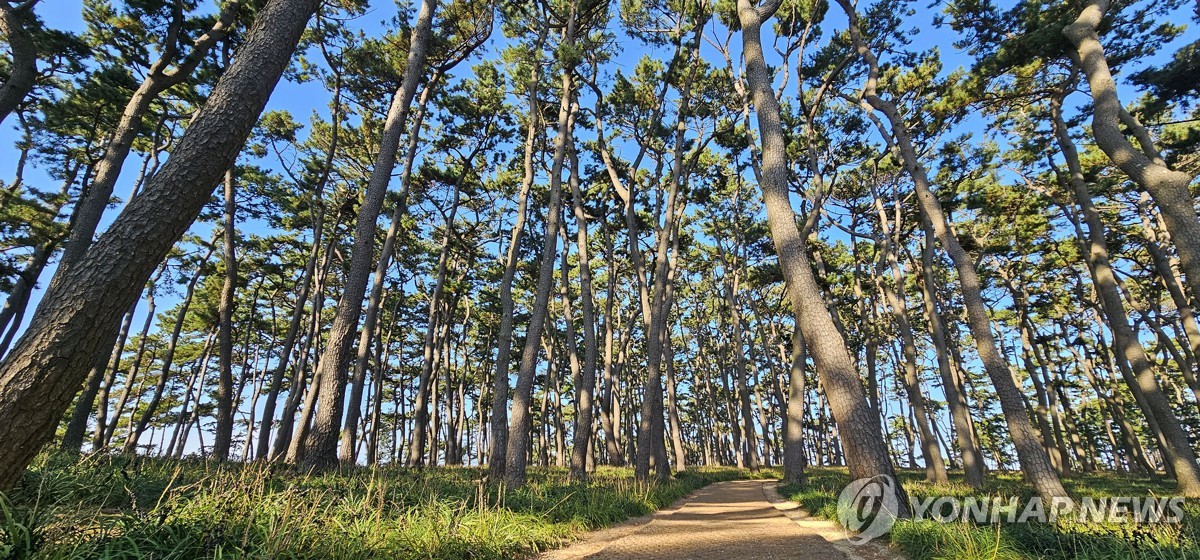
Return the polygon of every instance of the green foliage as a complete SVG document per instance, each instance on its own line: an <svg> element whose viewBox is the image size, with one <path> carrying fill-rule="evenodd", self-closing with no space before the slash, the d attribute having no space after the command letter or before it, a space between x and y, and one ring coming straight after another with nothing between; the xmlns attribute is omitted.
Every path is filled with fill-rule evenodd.
<svg viewBox="0 0 1200 560"><path fill-rule="evenodd" d="M1184 522L1179 524L1147 524L1084 523L1064 518L1055 523L1004 523L985 525L959 522L943 523L931 520L899 520L887 536L891 543L914 560L968 560L1071 559L1080 558L1097 560L1137 558L1178 559L1196 558L1200 553L1200 504L1193 500L1184 505ZM974 490L962 483L961 473L951 473L951 484L935 485L923 482L924 471L899 471L898 476L910 496L917 499L931 496L1032 497L1032 490L1018 472L991 472L983 490ZM1072 496L1172 496L1171 482L1159 479L1102 473L1066 477L1063 482ZM780 491L812 514L835 520L837 496L850 479L845 470L837 468L809 468L807 483L780 487Z"/></svg>
<svg viewBox="0 0 1200 560"><path fill-rule="evenodd" d="M511 558L551 548L582 532L653 512L712 482L749 477L749 473L730 468L689 470L662 484L635 483L631 470L601 467L587 484L570 482L564 469L534 470L526 488L509 492L483 481L486 470L471 468L403 469L399 468L351 469L318 475L298 474L285 467L258 464L240 465L104 456L91 457L79 462L65 456L42 456L8 498L0 496L0 557L49 559L92 558Z"/></svg>

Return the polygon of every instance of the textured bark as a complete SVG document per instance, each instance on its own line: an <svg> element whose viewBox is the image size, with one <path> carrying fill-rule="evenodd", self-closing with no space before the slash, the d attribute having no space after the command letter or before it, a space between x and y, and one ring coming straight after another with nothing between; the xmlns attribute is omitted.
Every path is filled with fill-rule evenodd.
<svg viewBox="0 0 1200 560"><path fill-rule="evenodd" d="M541 112L537 86L541 75L540 64L535 64L528 79L527 96L529 107L523 156L523 174L514 224L511 229L505 260L505 267L499 285L499 295L501 307L500 323L497 335L497 353L490 411L490 436L488 458L489 479L500 480L505 474L508 431L509 369L510 369L514 306L512 291L527 217L529 194L535 177L534 160L534 145L540 125ZM534 51L540 53L547 34L547 26L542 24Z"/></svg>
<svg viewBox="0 0 1200 560"><path fill-rule="evenodd" d="M1030 422L1020 389L1013 380L1007 364L997 348L986 305L982 297L982 284L973 260L966 252L951 229L938 200L931 190L925 168L920 162L906 125L895 106L877 95L875 87L879 70L875 57L862 38L857 14L848 0L837 0L849 18L850 34L858 53L868 65L869 75L863 91L863 98L871 107L883 113L891 124L899 159L908 175L912 178L923 221L931 226L938 240L949 255L958 273L969 326L980 358L993 384L1012 437L1023 472L1038 494L1046 500L1067 495Z"/></svg>
<svg viewBox="0 0 1200 560"><path fill-rule="evenodd" d="M357 439L357 425L361 415L361 406L368 360L370 355L371 341L376 335L377 321L383 290L383 284L393 251L394 244L403 218L407 213L407 198L411 175L428 101L439 80L440 74L435 74L428 82L422 92L409 134L399 196L391 217L390 224L374 272L355 357L352 383L346 416L341 436L340 460L345 463L355 463L357 459L356 443Z"/></svg>
<svg viewBox="0 0 1200 560"><path fill-rule="evenodd" d="M132 320L132 309L124 314L114 342L108 354L98 354L88 375L86 383L73 408L72 415L68 423L62 440L59 445L60 449L72 453L79 453L86 438L88 420L94 410L98 412L97 401L103 391L105 382L109 381L105 375L113 370L108 367L113 355L118 361ZM102 420L104 416L97 414L98 420Z"/></svg>
<svg viewBox="0 0 1200 560"><path fill-rule="evenodd" d="M325 302L325 287L333 261L334 246L338 238L336 224L341 219L339 215L332 233L321 255L320 271L312 297L312 311L308 326L304 344L300 351L298 364L294 370L288 397L282 412L273 447L271 459L295 464L302 457L320 385L313 383L306 394L306 388L310 381L308 374L311 362L311 354L315 352L319 353L322 316ZM303 407L300 417L296 418L296 412L301 406L301 399L303 399Z"/></svg>
<svg viewBox="0 0 1200 560"><path fill-rule="evenodd" d="M236 195L234 175L232 169L226 172L224 184L224 225L223 229L224 247L222 258L225 267L225 271L218 309L218 385L216 395L216 428L212 452L212 456L219 461L228 460L232 440L234 417L233 342L233 316L235 312L237 279L236 236Z"/></svg>
<svg viewBox="0 0 1200 560"><path fill-rule="evenodd" d="M565 67L561 75L561 90L552 163L550 172L549 201L545 222L545 231L534 300L521 358L510 414L504 481L509 487L516 488L524 486L526 479L527 450L531 428L530 407L539 353L538 345L548 314L548 304L554 285L553 270L557 253L557 243L561 218L562 175L568 150L573 149L572 129L575 108L573 101L575 90L571 67ZM561 45L574 46L577 21L577 3L572 3Z"/></svg>
<svg viewBox="0 0 1200 560"><path fill-rule="evenodd" d="M626 223L629 230L630 252L634 259L642 303L646 343L645 355L647 376L638 427L635 460L635 479L644 480L649 479L651 464L658 479L667 479L670 474L666 451L663 391L663 367L665 342L669 334L669 317L672 306L673 262L678 246L673 244L680 213L682 209L681 194L688 170L684 167L687 154L686 134L692 95L692 87L701 64L691 63L689 71L679 86L678 115L674 125L673 154L665 203L660 199L659 211L664 214L662 218L655 216L656 238L654 257L653 285L648 294L649 279L637 242L638 238L633 206L635 202L632 184L625 196ZM672 67L698 60L705 21L697 21L685 51L679 44L671 62ZM664 80L664 88L660 99L665 99L668 82ZM655 114L655 124L662 117L660 108ZM643 142L643 152L648 143ZM661 170L662 159L657 164ZM668 355L665 360L674 359Z"/></svg>
<svg viewBox="0 0 1200 560"><path fill-rule="evenodd" d="M852 479L867 478L879 475L894 476L894 471L875 411L871 408L844 340L828 311L822 292L813 274L789 198L786 144L780 118L780 108L773 91L761 44L761 25L772 15L779 3L757 9L747 0L738 0L738 14L742 29L746 73L762 139L760 186L768 216L768 224L786 282L789 297L835 416ZM908 514L908 501L900 484L895 484L897 501L902 517Z"/></svg>
<svg viewBox="0 0 1200 560"><path fill-rule="evenodd" d="M56 422L77 392L96 356L113 339L119 317L134 302L151 273L207 203L222 173L233 163L295 49L307 22L320 3L315 0L269 0L261 9L231 66L223 75L162 168L69 274L52 281L30 326L0 366L0 448L6 451L0 459L0 490L11 488L44 443L52 436Z"/></svg>
<svg viewBox="0 0 1200 560"><path fill-rule="evenodd" d="M593 397L597 372L598 350L594 296L589 250L588 219L583 203L578 156L573 149L570 153L571 173L569 180L572 199L572 207L577 228L576 237L584 347L584 359L578 378L573 381L577 414L572 441L571 466L572 479L582 480L586 478L590 446L593 439ZM568 329L568 335L573 341L573 335Z"/></svg>
<svg viewBox="0 0 1200 560"><path fill-rule="evenodd" d="M686 467L686 450L683 438L683 428L678 408L676 370L673 357L674 347L672 338L669 332L665 334L664 355L668 358L664 366L664 373L666 381L666 412L670 430L670 440L674 456L672 468L676 471L683 471Z"/></svg>
<svg viewBox="0 0 1200 560"><path fill-rule="evenodd" d="M1091 129L1097 145L1115 165L1153 197L1161 212L1180 259L1180 264L1194 298L1200 300L1200 223L1188 188L1193 178L1186 173L1168 168L1155 152L1148 135L1125 111L1118 97L1116 86L1097 32L1109 4L1109 0L1091 0L1073 23L1064 28L1063 33L1076 47L1071 56L1076 66L1084 72L1090 88L1093 111ZM1142 149L1134 146L1121 129L1122 123L1131 125Z"/></svg>
<svg viewBox="0 0 1200 560"><path fill-rule="evenodd" d="M896 254L896 244L890 222L880 199L875 196L875 208L880 220L881 232L877 244L882 255L879 261L879 268L883 268L885 262L891 273L894 286L883 281L884 271L879 269L875 280L892 312L894 323L899 331L903 360L901 382L905 390L917 428L925 464L926 480L933 483L947 483L948 479L944 460L930 424L931 418L922 389L918 369L918 359L915 338L908 314L903 271ZM897 204L897 212L901 211Z"/></svg>
<svg viewBox="0 0 1200 560"><path fill-rule="evenodd" d="M1115 350L1122 354L1133 370L1133 377L1127 385L1139 404L1144 403L1143 413L1157 422L1162 438L1164 460L1169 462L1177 482L1177 490L1181 495L1200 498L1200 467L1187 435L1183 429L1157 379L1157 373L1129 321L1127 312L1122 301L1116 277L1111 267L1104 225L1099 213L1093 204L1087 182L1084 177L1078 154L1061 114L1061 97L1057 96L1052 101L1053 122L1056 139L1067 163L1069 174L1067 179L1086 226L1086 237L1079 231L1081 248L1085 256L1104 318L1113 335Z"/></svg>
<svg viewBox="0 0 1200 560"><path fill-rule="evenodd" d="M1168 255L1161 245L1158 229L1152 225L1149 216L1142 215L1142 231L1144 239L1144 245L1164 286L1167 290L1179 314L1179 322L1183 328L1187 342L1186 354L1191 359L1191 368L1183 368L1183 374L1193 392L1200 400L1200 336L1200 331L1192 305L1185 293ZM1149 205L1148 195L1142 194L1142 206ZM0 355L4 351L0 346Z"/></svg>
<svg viewBox="0 0 1200 560"><path fill-rule="evenodd" d="M410 41L408 56L401 85L392 100L380 139L379 148L357 218L353 247L341 297L315 375L314 383L320 387L319 401L311 433L311 441L304 459L308 466L322 468L336 466L338 459L337 449L342 422L346 381L354 331L359 321L368 280L373 267L376 224L395 164L397 154L411 104L425 70L425 62L438 0L423 0Z"/></svg>
<svg viewBox="0 0 1200 560"><path fill-rule="evenodd" d="M968 404L965 383L951 363L952 359L947 342L947 334L938 305L938 291L934 273L934 235L930 226L925 225L925 244L922 248L921 271L921 283L925 315L933 343L943 390L953 424L964 472L964 481L973 488L981 488L984 480L984 462L973 423L970 416L970 408Z"/></svg>
<svg viewBox="0 0 1200 560"><path fill-rule="evenodd" d="M23 100L33 89L37 76L37 50L30 28L36 23L32 9L38 0L27 1L12 7L8 0L4 0L0 5L0 32L4 37L11 54L8 79L0 84L0 125L11 114L16 111Z"/></svg>

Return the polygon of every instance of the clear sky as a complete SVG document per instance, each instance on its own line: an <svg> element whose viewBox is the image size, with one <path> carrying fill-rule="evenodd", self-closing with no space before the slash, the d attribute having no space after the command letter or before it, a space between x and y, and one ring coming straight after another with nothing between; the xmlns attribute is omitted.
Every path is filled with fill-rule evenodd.
<svg viewBox="0 0 1200 560"><path fill-rule="evenodd" d="M915 45L939 48L946 73L969 63L970 58L952 45L956 38L949 29L935 27L932 21L941 8L938 2L920 2L914 6L918 11L905 24L918 32L913 38ZM298 83L284 80L278 87L268 106L268 110L285 110L293 114L298 122L305 123L314 111L328 117L329 93L318 83ZM81 15L82 2L78 0L44 0L36 9L49 27L70 31L80 31L84 27ZM662 52L652 53L637 41L622 35L618 21L614 20L611 27L618 37L620 47L618 57L606 67L606 72L621 70L629 74L639 58L648 54L665 58ZM380 33L397 12L395 4L385 0L372 2L369 12L348 24L352 27L370 35ZM11 177L16 163L12 146L17 137L12 119L0 131L0 177ZM136 165L131 157L114 194L123 201L128 197L136 170ZM1180 45L1196 40L1200 34L1190 27L1186 33L1148 62L1160 63ZM962 131L972 132L977 140L991 134L982 118L968 119L962 126ZM498 28L483 53L477 58L494 59L506 43ZM831 30L845 28L845 17L834 5L829 11L825 24L827 40ZM52 185L44 170L36 167L27 172L26 179L33 185L45 188ZM723 58L711 44L705 44L701 54L716 66L724 66ZM161 294L158 303L159 311L169 309L178 302L178 294ZM208 237L216 224L211 223L197 223L191 230L198 235ZM238 225L246 233L261 233L266 227L262 224L247 222ZM740 39L736 34L731 44L734 59L740 55ZM119 211L120 204L108 212L101 229L113 220ZM845 235L829 227L825 233L828 238L846 240ZM1187 23L1191 7L1179 12L1177 23ZM143 303L134 318L134 325L142 323L145 312ZM714 30L708 35L715 40L725 39L725 30ZM1122 89L1123 101L1131 101L1135 92L1126 87ZM470 71L471 62L459 66L456 71L460 76ZM25 318L26 324L41 293L39 289ZM42 285L53 275L53 266L43 274ZM774 57L768 46L768 59ZM380 96L391 95L381 91Z"/></svg>

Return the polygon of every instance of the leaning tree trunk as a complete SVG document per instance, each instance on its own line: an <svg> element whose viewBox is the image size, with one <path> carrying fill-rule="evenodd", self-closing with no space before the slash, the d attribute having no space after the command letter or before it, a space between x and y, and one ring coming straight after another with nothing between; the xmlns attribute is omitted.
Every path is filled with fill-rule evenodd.
<svg viewBox="0 0 1200 560"><path fill-rule="evenodd" d="M981 488L984 480L984 462L970 414L965 385L952 364L945 326L937 304L938 292L934 276L934 235L930 226L924 225L926 242L922 248L921 269L921 284L925 314L934 348L943 391L954 427L964 472L964 481L973 488Z"/></svg>
<svg viewBox="0 0 1200 560"><path fill-rule="evenodd" d="M232 165L289 61L308 21L319 5L318 0L269 0L260 10L231 66L221 78L164 165L70 273L50 284L28 329L0 365L0 450L0 490L11 488L46 441L52 437L55 425L79 389L96 355L114 336L120 315L133 304L146 280L209 200L222 173Z"/></svg>
<svg viewBox="0 0 1200 560"><path fill-rule="evenodd" d="M877 242L883 255L878 262L882 269L885 259L890 270L894 286L882 281L883 271L878 270L877 281L892 312L895 323L899 331L903 360L902 384L906 392L918 430L926 471L926 481L934 483L947 483L948 479L945 463L930 425L931 418L923 392L917 366L918 359L914 333L908 315L904 276L896 253L895 240L881 200L876 196L874 202L881 226L881 235ZM899 218L897 218L897 229L899 229Z"/></svg>
<svg viewBox="0 0 1200 560"><path fill-rule="evenodd" d="M0 86L0 124L17 109L26 96L33 90L37 76L37 47L30 29L35 23L35 17L32 10L37 0L23 2L15 7L6 2L0 3L0 32L8 44L12 57L9 67L9 76Z"/></svg>
<svg viewBox="0 0 1200 560"><path fill-rule="evenodd" d="M340 460L351 465L357 461L357 425L361 415L361 406L372 339L376 336L378 315L383 293L383 286L396 238L403 218L407 213L407 197L413 165L429 98L437 83L440 76L436 73L427 83L420 96L413 124L408 135L408 143L398 200L392 214L388 231L375 268L355 357L352 384L345 421L342 430Z"/></svg>
<svg viewBox="0 0 1200 560"><path fill-rule="evenodd" d="M412 101L424 72L434 13L438 6L438 0L423 0L410 41L409 52L401 85L393 98L380 139L380 147L358 215L350 261L343 291L314 380L320 391L317 410L304 460L310 467L323 468L335 466L338 460L337 450L341 426L349 355L353 344L353 332L359 321L367 282L373 267L376 222L394 169L397 153Z"/></svg>
<svg viewBox="0 0 1200 560"><path fill-rule="evenodd" d="M761 43L761 26L777 9L778 3L758 9L748 0L738 0L738 15L742 28L746 73L762 139L761 160L762 177L760 182L771 236L777 251L791 303L810 349L838 427L852 479L869 478L882 475L894 478L894 471L875 411L870 406L845 341L834 323L812 271L790 201L786 145L781 122L779 104L774 94ZM894 483L899 515L908 515L908 501L901 485Z"/></svg>
<svg viewBox="0 0 1200 560"><path fill-rule="evenodd" d="M574 90L573 69L569 66L563 69L561 77L561 93L553 158L550 174L549 201L545 222L545 231L534 301L532 308L511 408L506 451L504 482L513 488L524 486L526 479L527 451L531 425L530 408L539 350L538 344L548 315L548 305L554 282L553 273L557 252L557 241L561 218L562 175L567 152L573 142L571 126L574 119ZM562 42L564 46L573 46L575 42L577 3L572 3Z"/></svg>
<svg viewBox="0 0 1200 560"><path fill-rule="evenodd" d="M577 227L576 238L584 345L584 358L578 381L574 383L576 390L576 405L577 413L572 445L571 464L572 479L582 480L586 477L590 445L594 439L593 420L593 401L597 371L598 347L592 273L590 262L587 213L584 206L578 157L576 151L570 150L571 174L569 181L572 199L572 206Z"/></svg>
<svg viewBox="0 0 1200 560"><path fill-rule="evenodd" d="M1157 379L1157 373L1129 321L1110 262L1104 226L1099 213L1093 204L1077 151L1061 115L1061 96L1052 99L1053 126L1059 147L1068 165L1069 175L1067 179L1087 228L1085 239L1081 234L1080 241L1104 316L1113 335L1115 349L1123 354L1133 370L1133 383L1129 383L1129 389L1139 402L1149 406L1142 411L1157 422L1163 438L1162 454L1171 465L1177 482L1177 490L1181 495L1200 498L1200 468L1190 442Z"/></svg>
<svg viewBox="0 0 1200 560"><path fill-rule="evenodd" d="M1097 30L1109 5L1109 0L1092 0L1073 23L1065 27L1063 32L1076 48L1070 54L1076 66L1084 72L1089 85L1093 104L1092 133L1098 146L1114 164L1153 197L1161 212L1180 259L1180 264L1194 298L1200 301L1200 224L1189 188L1192 178L1189 174L1169 168L1158 154L1148 133L1122 106ZM1122 124L1128 126L1137 139L1141 149L1131 143L1121 128Z"/></svg>
<svg viewBox="0 0 1200 560"><path fill-rule="evenodd" d="M170 377L178 342L198 283L203 274L205 267L215 248L215 244L209 244L207 252L197 263L197 268L189 281L167 346L163 356L163 365L150 400L136 422L131 426L130 431L123 446L122 452L126 454L135 454L140 438L154 417L160 404Z"/></svg>
<svg viewBox="0 0 1200 560"><path fill-rule="evenodd" d="M894 105L878 96L875 86L879 71L877 60L861 36L857 13L848 0L837 0L849 18L849 31L858 53L868 65L869 73L862 97L871 107L883 113L891 124L899 157L908 175L912 178L923 221L931 226L938 240L949 255L958 273L969 327L975 342L980 359L993 384L1012 437L1023 472L1040 496L1047 501L1067 495L1046 451L1042 446L1031 423L1020 389L1014 381L1007 363L998 351L986 305L982 297L982 284L973 260L966 252L951 229L940 203L931 190L925 168L919 161L906 124Z"/></svg>
<svg viewBox="0 0 1200 560"><path fill-rule="evenodd" d="M95 358L82 391L75 403L71 417L59 446L61 450L71 453L79 453L86 438L88 420L97 404L97 398L101 391L113 354L119 360L133 315L133 309L129 309L123 316L110 354L98 354Z"/></svg>

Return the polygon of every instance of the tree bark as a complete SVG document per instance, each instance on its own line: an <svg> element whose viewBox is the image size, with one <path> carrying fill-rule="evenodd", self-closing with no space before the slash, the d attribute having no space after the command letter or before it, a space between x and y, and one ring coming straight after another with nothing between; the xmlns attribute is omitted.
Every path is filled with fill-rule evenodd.
<svg viewBox="0 0 1200 560"><path fill-rule="evenodd" d="M561 212L562 175L567 152L573 148L572 130L575 112L573 68L569 66L563 69L561 77L561 91L553 158L550 172L549 203L545 220L545 231L534 301L527 330L511 409L506 454L504 482L511 488L521 488L526 482L527 450L531 426L530 407L539 352L538 344L548 315L548 304L554 284L553 270L556 258ZM574 47L578 4L572 2L561 45Z"/></svg>
<svg viewBox="0 0 1200 560"><path fill-rule="evenodd" d="M207 203L221 174L232 165L289 60L307 23L319 4L318 0L269 0L261 9L231 66L223 75L162 168L74 268L49 286L30 327L0 365L0 448L6 451L0 459L0 490L11 489L43 444L52 437L56 422L77 392L97 354L114 337L120 315L133 304L151 273Z"/></svg>
<svg viewBox="0 0 1200 560"><path fill-rule="evenodd" d="M893 318L899 332L903 359L901 382L908 398L918 431L926 472L926 481L937 484L949 482L945 464L930 424L931 417L921 387L915 338L908 315L904 276L894 246L898 241L894 239L890 222L879 197L875 195L874 202L881 226L881 234L876 244L882 254L879 263L881 269L886 259L894 287L883 280L883 270L876 275L876 281L892 311ZM899 229L899 218L897 218L897 229Z"/></svg>
<svg viewBox="0 0 1200 560"><path fill-rule="evenodd" d="M237 0L225 6L213 26L195 41L190 52L178 62L174 70L167 70L179 55L178 40L185 16L182 10L175 10L167 31L161 55L149 66L147 75L127 102L117 126L110 135L102 157L95 167L94 177L75 208L68 236L56 275L66 274L88 250L110 199L124 163L142 127L142 120L152 105L163 92L187 80L206 57L209 51L230 32L240 5Z"/></svg>
<svg viewBox="0 0 1200 560"><path fill-rule="evenodd" d="M982 284L973 261L963 248L952 230L936 197L930 189L926 170L920 162L905 123L894 105L878 96L875 86L879 70L877 60L862 38L857 13L848 0L837 0L849 18L849 31L855 47L868 66L869 75L863 91L863 98L871 107L884 113L891 125L900 161L913 181L923 221L931 226L938 240L949 255L958 273L970 330L975 341L978 353L993 384L1012 437L1023 472L1038 494L1047 501L1067 495L1031 424L1020 390L1012 378L1007 364L997 349L986 306L982 297Z"/></svg>
<svg viewBox="0 0 1200 560"><path fill-rule="evenodd" d="M13 7L8 0L4 0L0 5L0 33L4 36L12 56L9 66L9 75L7 80L0 84L0 125L11 114L16 111L23 100L33 89L37 76L37 49L30 29L35 23L35 17L32 10L37 0L23 2Z"/></svg>
<svg viewBox="0 0 1200 560"><path fill-rule="evenodd" d="M344 425L342 429L340 459L343 463L355 463L357 459L356 445L357 435L357 425L361 415L361 407L367 364L370 354L371 342L377 331L377 318L383 290L383 283L403 216L407 215L407 197L411 175L428 101L440 78L440 74L435 74L427 83L420 96L413 124L408 135L408 143L398 200L391 217L389 228L374 271L368 303L360 333L354 364L352 384Z"/></svg>
<svg viewBox="0 0 1200 560"><path fill-rule="evenodd" d="M234 419L233 340L233 316L235 312L238 267L235 247L236 239L236 195L234 173L232 169L226 172L224 184L224 245L223 260L225 267L225 272L218 309L218 386L216 396L216 428L212 452L212 456L219 461L228 460L232 440Z"/></svg>
<svg viewBox="0 0 1200 560"><path fill-rule="evenodd" d="M768 224L787 286L789 297L806 341L810 346L816 367L825 387L845 449L851 479L869 478L881 475L894 477L894 471L875 411L868 403L859 377L844 341L827 309L822 292L813 274L789 198L786 143L780 118L780 108L773 91L761 44L761 25L777 10L778 2L758 9L747 0L738 0L738 14L742 29L746 73L761 135L761 188L768 217ZM901 484L894 484L899 516L908 515L908 501Z"/></svg>
<svg viewBox="0 0 1200 560"><path fill-rule="evenodd" d="M425 71L425 62L432 32L434 13L438 6L438 0L423 0L411 38L402 83L392 100L380 139L380 146L358 214L350 263L344 283L345 287L328 334L327 342L314 375L314 383L320 387L318 406L304 462L310 467L325 468L336 466L338 459L337 449L342 422L346 380L353 341L353 332L359 321L367 282L373 267L376 222L394 169L397 153L412 101Z"/></svg>
<svg viewBox="0 0 1200 560"><path fill-rule="evenodd" d="M589 221L583 202L578 154L572 149L570 153L571 174L569 180L574 216L577 228L576 237L584 347L584 359L578 379L572 381L575 387L576 417L572 443L571 466L572 479L586 480L590 445L593 438L593 397L597 372L598 348L596 328L596 318L590 259L588 229ZM568 337L574 335L568 329Z"/></svg>
<svg viewBox="0 0 1200 560"><path fill-rule="evenodd" d="M488 455L488 477L496 482L505 476L508 432L509 371L510 367L514 306L512 290L527 218L529 193L535 178L534 161L534 145L540 125L541 108L538 99L538 85L541 73L540 61L531 68L527 89L529 107L523 156L523 175L518 197L518 205L506 252L504 271L500 280L499 293L501 308L500 324L497 335L497 353L490 411L490 445ZM540 53L546 38L548 26L544 24L539 27L539 35L533 52Z"/></svg>
<svg viewBox="0 0 1200 560"><path fill-rule="evenodd" d="M1069 172L1068 182L1087 228L1086 237L1079 236L1103 315L1113 335L1116 350L1121 352L1133 370L1133 380L1127 385L1139 404L1145 403L1144 413L1156 421L1162 435L1164 460L1170 463L1177 482L1177 490L1181 495L1200 498L1200 468L1188 437L1157 380L1157 374L1134 329L1130 326L1114 272L1111 266L1103 222L1091 199L1090 190L1084 177L1078 154L1061 114L1061 96L1055 96L1050 103L1056 139L1067 163Z"/></svg>
<svg viewBox="0 0 1200 560"><path fill-rule="evenodd" d="M1063 33L1076 46L1071 57L1076 66L1083 71L1090 87L1093 108L1092 133L1098 146L1114 164L1153 197L1161 212L1180 259L1180 263L1194 299L1200 300L1200 223L1188 188L1193 178L1186 173L1168 168L1155 151L1153 145L1142 142L1142 150L1135 147L1120 128L1122 123L1132 124L1140 142L1150 137L1125 111L1118 97L1116 86L1097 32L1110 0L1091 0L1073 23L1064 28Z"/></svg>

